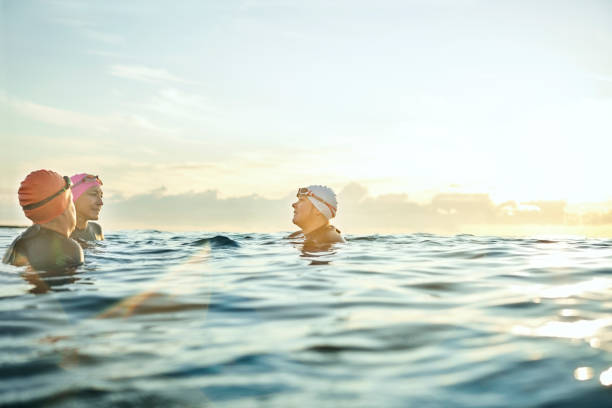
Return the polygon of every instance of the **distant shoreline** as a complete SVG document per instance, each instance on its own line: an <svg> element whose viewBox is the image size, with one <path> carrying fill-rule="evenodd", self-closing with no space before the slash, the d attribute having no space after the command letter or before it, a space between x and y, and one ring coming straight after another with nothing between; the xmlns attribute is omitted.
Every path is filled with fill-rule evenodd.
<svg viewBox="0 0 612 408"><path fill-rule="evenodd" d="M29 226L19 225L0 225L0 228L26 228Z"/></svg>

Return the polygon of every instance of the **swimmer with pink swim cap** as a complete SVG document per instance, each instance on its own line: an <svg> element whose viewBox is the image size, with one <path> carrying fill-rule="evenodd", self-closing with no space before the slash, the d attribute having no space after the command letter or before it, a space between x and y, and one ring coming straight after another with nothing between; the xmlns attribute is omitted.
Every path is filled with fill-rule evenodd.
<svg viewBox="0 0 612 408"><path fill-rule="evenodd" d="M337 211L337 200L334 192L330 187L319 185L312 185L308 187L299 188L297 194L298 200L292 204L294 210L292 222L302 229L292 234L287 238L294 238L304 235L304 243L316 246L342 242L345 242L339 230L329 223L329 220L335 216Z"/></svg>
<svg viewBox="0 0 612 408"><path fill-rule="evenodd" d="M76 239L78 242L102 240L104 239L101 226L97 223L90 221L99 219L99 214L103 205L103 192L101 188L103 182L98 178L100 177L84 173L71 176L72 186L72 195L76 210L76 216L77 220L76 227L70 238Z"/></svg>

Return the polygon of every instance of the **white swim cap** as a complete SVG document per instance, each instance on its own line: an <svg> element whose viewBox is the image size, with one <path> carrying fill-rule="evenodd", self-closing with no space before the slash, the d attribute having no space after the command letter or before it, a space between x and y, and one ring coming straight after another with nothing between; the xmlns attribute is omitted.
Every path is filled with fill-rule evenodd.
<svg viewBox="0 0 612 408"><path fill-rule="evenodd" d="M319 212L325 216L328 220L336 216L337 208L337 202L336 195L332 189L326 186L318 185L312 185L305 188L301 188L298 190L297 197L306 196Z"/></svg>

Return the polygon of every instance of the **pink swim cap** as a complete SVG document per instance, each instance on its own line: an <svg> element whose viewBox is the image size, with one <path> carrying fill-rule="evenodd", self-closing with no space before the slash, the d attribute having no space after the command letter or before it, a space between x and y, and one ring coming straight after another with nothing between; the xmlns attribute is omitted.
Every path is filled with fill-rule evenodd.
<svg viewBox="0 0 612 408"><path fill-rule="evenodd" d="M71 177L72 185L72 189L73 201L76 202L79 197L86 191L90 188L100 184L100 186L103 184L97 175L92 175L85 173L76 174Z"/></svg>

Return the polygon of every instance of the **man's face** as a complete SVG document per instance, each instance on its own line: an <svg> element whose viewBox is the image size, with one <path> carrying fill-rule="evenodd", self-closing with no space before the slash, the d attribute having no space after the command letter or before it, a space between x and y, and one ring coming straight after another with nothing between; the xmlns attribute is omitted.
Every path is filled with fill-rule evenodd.
<svg viewBox="0 0 612 408"><path fill-rule="evenodd" d="M77 215L86 220L98 220L101 209L103 205L102 196L103 198L103 192L99 185L91 187L82 194L75 202Z"/></svg>
<svg viewBox="0 0 612 408"><path fill-rule="evenodd" d="M313 214L313 212L315 209L311 202L305 197L299 197L297 201L291 205L294 208L293 223L298 226L304 225Z"/></svg>

